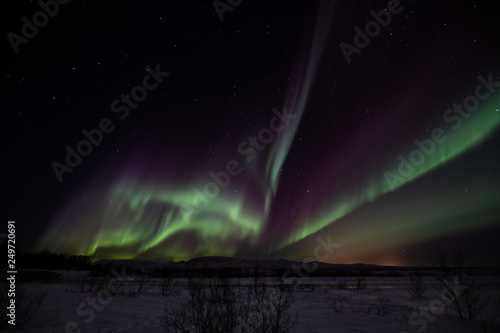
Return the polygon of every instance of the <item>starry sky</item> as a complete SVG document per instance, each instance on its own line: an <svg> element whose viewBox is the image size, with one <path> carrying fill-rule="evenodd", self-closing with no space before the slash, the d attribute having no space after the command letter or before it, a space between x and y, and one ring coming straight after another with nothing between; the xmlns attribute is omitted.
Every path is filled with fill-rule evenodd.
<svg viewBox="0 0 500 333"><path fill-rule="evenodd" d="M89 3L62 1L44 17L40 3L22 0L2 13L4 67L0 87L5 100L2 125L4 191L3 220L16 220L18 245L25 251L46 250L106 258L176 261L211 255L256 259L318 260L335 263L369 263L385 265L428 265L433 244L464 239L475 264L496 265L500 230L500 62L498 58L499 6L492 1L458 1L450 3L407 1L392 3L377 1L168 1ZM337 244L334 251L325 250L324 244Z"/></svg>

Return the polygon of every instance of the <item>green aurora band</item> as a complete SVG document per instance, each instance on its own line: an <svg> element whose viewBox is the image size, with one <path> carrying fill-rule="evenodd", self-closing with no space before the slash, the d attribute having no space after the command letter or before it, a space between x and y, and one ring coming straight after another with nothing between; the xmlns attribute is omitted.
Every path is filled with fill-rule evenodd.
<svg viewBox="0 0 500 333"><path fill-rule="evenodd" d="M162 252L157 254L159 258L168 258L172 260L186 260L194 254L232 256L236 250L234 240L244 240L254 244L260 232L262 217L247 212L244 206L245 197L225 197L222 193L206 207L197 214L189 214L184 208L192 203L193 193L189 190L161 190L155 185L146 185L124 179L116 181L106 195L93 196L94 191L90 191L74 204L58 219L57 223L39 245L39 249L54 248L63 252L99 256L98 250L102 250L104 255L109 258L132 259L141 254L156 255L150 251L161 245ZM191 233L196 233L197 242L187 249L185 241ZM92 212L85 211L92 206ZM233 241L223 242L229 239Z"/></svg>
<svg viewBox="0 0 500 333"><path fill-rule="evenodd" d="M66 209L65 213L58 217L49 231L38 244L38 249L47 249L90 256L120 259L130 259L142 256L155 259L186 260L194 256L209 255L233 256L242 241L251 246L256 244L269 215L273 199L277 191L279 180L279 171L285 160L305 109L320 56L321 45L326 39L333 12L333 4L323 2L318 13L313 40L309 43L308 52L296 76L290 85L286 103L295 117L273 141L268 154L262 153L258 162L246 170L259 183L264 195L264 207L258 209L250 205L251 200L242 195L235 195L224 189L209 200L209 204L193 213L193 188L203 188L209 179L201 178L187 186L176 188L170 184L157 185L140 182L131 177L124 176L114 181L106 194L102 195L99 189L88 187L87 194L82 196ZM202 174L206 175L206 169Z"/></svg>
<svg viewBox="0 0 500 333"><path fill-rule="evenodd" d="M395 190L413 181L463 154L478 145L496 130L500 124L500 95L497 93L484 102L468 119L462 119L461 125L455 129L450 126L444 129L446 140L441 143L435 143L435 151L430 156L425 155L425 159L421 165L415 166L415 170L406 177L399 176L397 172L401 162L380 170L381 176L379 180L370 182L357 194L335 202L332 208L318 213L299 224L299 228L280 243L279 249L299 241L317 232L352 212L366 203L372 202L381 195ZM407 160L410 153L418 148L413 142L407 145L411 148L403 155ZM398 176L396 181L388 182L386 171Z"/></svg>
<svg viewBox="0 0 500 333"><path fill-rule="evenodd" d="M250 183L250 187L258 188L259 196L251 192L222 190L209 200L209 204L193 213L193 188L203 188L209 180L206 169L199 170L191 180L181 185L174 185L173 181L142 180L140 176L131 177L125 173L108 184L100 186L92 184L56 218L37 246L39 250L48 249L62 252L92 256L96 258L174 260L186 260L203 255L235 256L242 246L258 247L267 224L279 186L281 171L289 153L308 103L315 76L333 16L333 4L322 1L312 40L306 48L292 80L283 105L296 117L274 139L266 152L261 152L254 164L245 169L246 176L238 176L237 184ZM456 130L444 122L442 127L446 140L435 144L435 149L410 173L403 176L398 171L403 167L396 155L385 164L371 167L369 177L358 187L339 195L334 189L326 189L331 195L326 198L328 205L306 211L294 217L293 228L284 230L278 241L270 246L271 252L277 252L318 232L385 194L395 191L468 152L497 130L500 124L500 96L497 92L479 106ZM375 239L389 237L394 240L391 244L421 240L429 236L426 232L412 233L404 232L433 224L446 219L448 213L443 211L433 212L410 214L405 224L386 230L365 231L350 230L340 235L353 240L351 253L366 251L378 245L363 246ZM491 195L485 200L448 209L464 216L495 205L498 199ZM465 230L472 226L463 221L455 229L446 224L433 226L432 234L444 234L456 230ZM418 147L409 140L407 151L401 152L405 160ZM429 139L431 131L418 139Z"/></svg>

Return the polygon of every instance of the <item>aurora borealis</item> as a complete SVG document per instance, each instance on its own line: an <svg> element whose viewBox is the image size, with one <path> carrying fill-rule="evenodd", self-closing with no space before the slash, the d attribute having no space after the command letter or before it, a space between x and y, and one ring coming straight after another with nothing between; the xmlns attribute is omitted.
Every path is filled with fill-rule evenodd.
<svg viewBox="0 0 500 333"><path fill-rule="evenodd" d="M12 68L18 68L49 43L58 55L43 54L33 62L8 74L15 102L9 104L10 136L19 142L8 148L8 157L22 155L23 162L8 166L17 220L25 220L26 247L105 258L165 260L177 261L211 255L247 258L301 260L312 255L318 237L328 237L341 245L327 262L401 265L426 264L430 243L465 236L479 262L492 265L500 226L500 155L500 69L496 41L499 25L493 5L468 1L447 5L402 2L404 9L348 64L338 44L353 41L355 26L364 27L372 11L384 10L385 3L309 2L263 4L243 2L221 22L211 6L156 2L143 7L138 15L128 5L71 4L59 18L60 29L48 27L18 55L11 55ZM76 146L83 129L89 129L106 116L117 126L60 184L55 177L50 162L64 159L65 145ZM158 64L170 74L124 121L108 110L113 98L132 89L145 74L144 68ZM79 53L59 45L60 41L87 50ZM106 13L115 19L105 24L96 12Z"/></svg>

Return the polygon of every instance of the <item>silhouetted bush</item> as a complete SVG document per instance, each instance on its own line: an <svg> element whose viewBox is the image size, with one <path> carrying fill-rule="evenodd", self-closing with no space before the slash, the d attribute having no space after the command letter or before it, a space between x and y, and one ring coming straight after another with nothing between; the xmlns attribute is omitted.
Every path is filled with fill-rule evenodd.
<svg viewBox="0 0 500 333"><path fill-rule="evenodd" d="M469 261L463 241L461 241L447 252L438 244L435 249L435 256L434 265L441 270L438 279L443 287L443 291L446 295L462 320L469 319L474 319L479 316L484 309L482 304L483 298L480 290L470 269L466 267Z"/></svg>
<svg viewBox="0 0 500 333"><path fill-rule="evenodd" d="M419 299L423 298L427 290L427 287L424 282L422 277L421 276L417 274L417 276L413 277L410 278L410 281L406 288L410 295L413 299Z"/></svg>
<svg viewBox="0 0 500 333"><path fill-rule="evenodd" d="M8 289L6 285L2 284L0 288L0 304L2 304L0 312L1 317L0 320L0 328L12 327L17 329L22 327L27 323L35 316L49 291L48 288L34 288L31 290L24 289L19 284L16 286L15 297L15 326L11 325L7 322L11 319L7 316L10 310L5 306L9 303L8 293Z"/></svg>
<svg viewBox="0 0 500 333"><path fill-rule="evenodd" d="M167 315L164 322L164 326L167 332L184 333L237 333L241 332L276 333L286 333L295 325L296 319L289 314L293 299L293 294L284 291L278 286L271 289L261 283L256 284L247 288L246 293L237 290L231 279L223 278L216 278L207 280L197 279L189 280L186 292L178 298L178 303L167 306L166 311Z"/></svg>

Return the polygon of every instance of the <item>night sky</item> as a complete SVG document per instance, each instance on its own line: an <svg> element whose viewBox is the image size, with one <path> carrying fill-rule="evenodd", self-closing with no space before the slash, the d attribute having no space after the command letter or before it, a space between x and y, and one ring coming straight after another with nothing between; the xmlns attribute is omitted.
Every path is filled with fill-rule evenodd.
<svg viewBox="0 0 500 333"><path fill-rule="evenodd" d="M500 249L500 114L499 5L492 1L455 1L451 2L409 1L391 4L380 1L218 1L219 14L211 1L88 2L61 0L57 8L46 6L51 15L37 14L43 7L34 1L17 1L2 10L4 68L0 87L3 95L2 138L3 221L16 220L18 247L25 251L46 250L108 258L182 261L205 255L233 256L238 258L311 260L319 243L330 242L340 245L322 261L338 263L370 263L386 265L428 265L432 245L464 238L475 265L494 265ZM29 28L35 19L40 27Z"/></svg>

